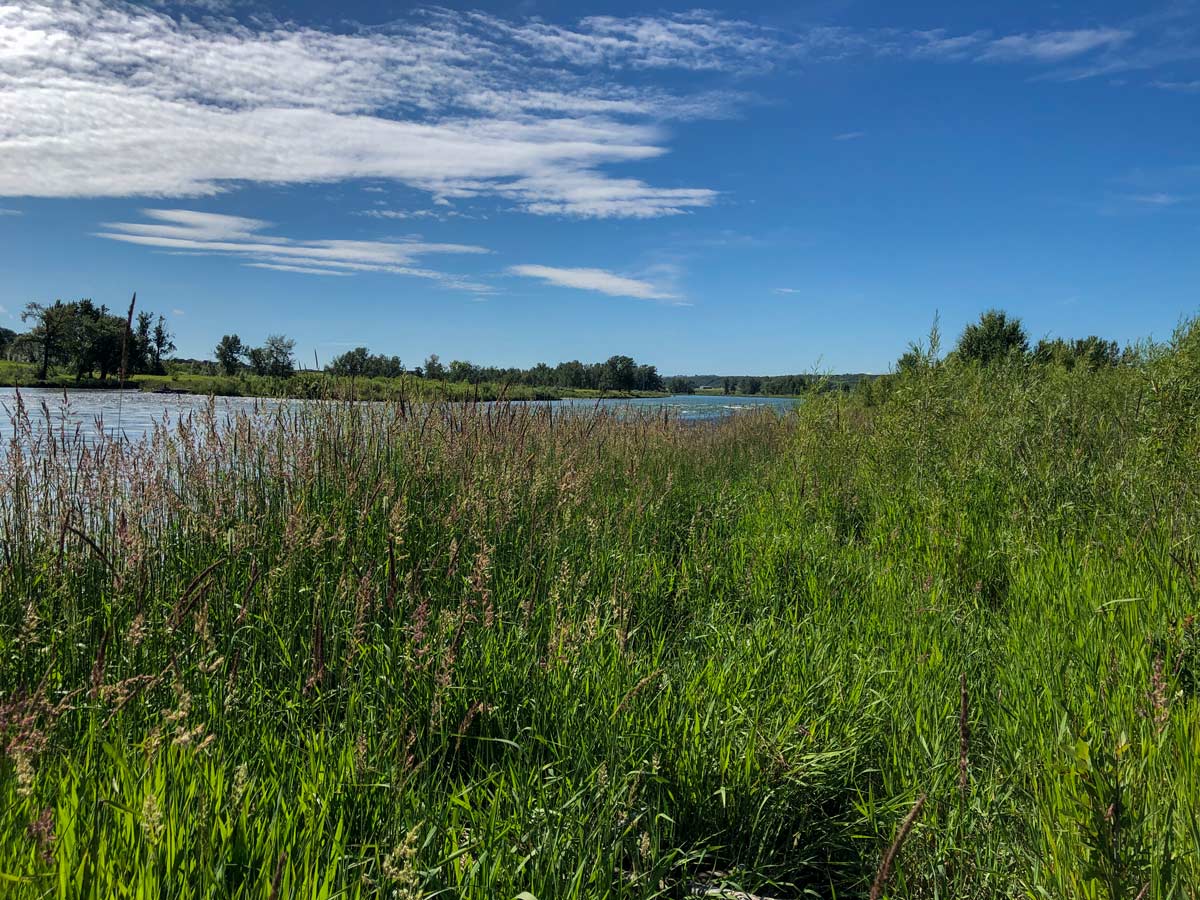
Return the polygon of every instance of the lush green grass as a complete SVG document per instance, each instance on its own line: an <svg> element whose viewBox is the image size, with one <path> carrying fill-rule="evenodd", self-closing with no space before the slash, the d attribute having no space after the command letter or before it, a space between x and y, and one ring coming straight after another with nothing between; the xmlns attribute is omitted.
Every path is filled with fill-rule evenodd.
<svg viewBox="0 0 1200 900"><path fill-rule="evenodd" d="M944 366L901 377L866 403L834 394L814 398L783 420L765 412L698 429L655 416L635 423L521 407L441 406L406 415L398 406L317 404L224 432L201 420L143 446L59 447L27 435L7 461L0 577L0 874L11 897L679 897L717 881L773 897L865 897L901 820L921 795L927 798L879 890L892 897L1189 898L1200 883L1200 623L1198 612L1200 331L1143 366L1097 372Z"/></svg>

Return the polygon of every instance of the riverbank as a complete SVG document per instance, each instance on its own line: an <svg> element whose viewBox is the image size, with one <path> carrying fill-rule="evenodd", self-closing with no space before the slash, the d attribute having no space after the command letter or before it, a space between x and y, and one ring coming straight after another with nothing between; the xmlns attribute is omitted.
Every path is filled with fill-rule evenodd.
<svg viewBox="0 0 1200 900"><path fill-rule="evenodd" d="M125 390L227 397L256 397L280 399L307 399L324 398L361 400L462 401L528 401L574 399L633 399L671 396L666 392L630 391L610 391L486 383L475 384L428 380L411 376L399 378L340 378L317 372L300 371L288 378L275 378L243 374L232 376L212 376L183 373L157 376L140 374L129 377L124 383ZM11 387L35 387L68 390L119 390L123 385L116 379L78 379L68 374L55 374L47 379L38 380L35 365L0 361L0 385Z"/></svg>

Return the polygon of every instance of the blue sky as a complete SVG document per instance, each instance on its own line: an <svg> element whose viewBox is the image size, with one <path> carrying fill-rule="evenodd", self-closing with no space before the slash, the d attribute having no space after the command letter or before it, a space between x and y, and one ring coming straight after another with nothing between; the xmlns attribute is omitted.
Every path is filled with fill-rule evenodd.
<svg viewBox="0 0 1200 900"><path fill-rule="evenodd" d="M1033 336L1166 337L1179 318L1200 311L1200 9L1196 4L779 2L696 9L690 4L520 2L434 7L388 2L131 4L90 0L0 0L0 322L11 327L26 301L90 296L117 309L137 289L140 303L169 316L182 355L208 356L219 336L233 330L252 343L278 331L294 337L303 362L362 344L417 365L428 353L508 366L628 353L670 372L884 371L938 313L949 338L987 306L1021 315Z"/></svg>

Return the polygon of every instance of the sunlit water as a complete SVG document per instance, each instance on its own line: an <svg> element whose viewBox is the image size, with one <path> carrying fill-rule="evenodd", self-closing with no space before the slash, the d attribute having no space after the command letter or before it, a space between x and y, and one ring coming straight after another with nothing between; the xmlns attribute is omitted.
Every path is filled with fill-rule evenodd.
<svg viewBox="0 0 1200 900"><path fill-rule="evenodd" d="M69 391L41 388L20 389L20 397L36 429L50 428L90 440L102 433L137 440L149 433L156 423L171 425L204 409L209 400L201 396L94 390ZM661 398L596 400L578 399L554 401L550 404L556 410L586 411L597 407L646 413L664 409L686 421L714 420L743 411L764 407L786 412L798 402L791 399L760 397L728 397L716 395L677 395ZM244 412L267 411L281 404L297 405L307 401L230 397L214 399L218 419ZM17 390L3 387L0 391L0 438L7 439L13 435L12 417L17 408Z"/></svg>

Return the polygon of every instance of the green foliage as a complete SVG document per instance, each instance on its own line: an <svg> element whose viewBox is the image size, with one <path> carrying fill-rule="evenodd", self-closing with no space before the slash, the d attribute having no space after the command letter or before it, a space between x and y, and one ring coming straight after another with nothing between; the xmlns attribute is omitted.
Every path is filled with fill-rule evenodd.
<svg viewBox="0 0 1200 900"><path fill-rule="evenodd" d="M236 375L241 368L243 358L246 354L247 349L238 335L232 334L223 336L215 347L214 354L224 374L228 376Z"/></svg>
<svg viewBox="0 0 1200 900"><path fill-rule="evenodd" d="M73 303L27 304L21 319L33 323L29 332L14 339L8 355L37 364L36 382L50 381L52 368L60 366L68 368L78 383L90 380L95 376L102 382L124 370L125 374L163 371L162 358L174 350L173 337L161 315L152 327L153 315L144 311L139 314L136 329L132 328L125 317L112 314L105 305L97 306L88 298Z"/></svg>
<svg viewBox="0 0 1200 900"><path fill-rule="evenodd" d="M1069 341L1060 338L1040 340L1033 352L1034 360L1041 364L1054 364L1069 368L1080 365L1093 369L1117 365L1121 362L1122 354L1116 341L1107 340L1091 335L1086 338Z"/></svg>
<svg viewBox="0 0 1200 900"><path fill-rule="evenodd" d="M979 321L966 327L958 341L957 352L962 359L986 365L1025 355L1029 352L1028 338L1019 318L1011 317L1004 311L992 309L982 314Z"/></svg>
<svg viewBox="0 0 1200 900"><path fill-rule="evenodd" d="M366 347L357 347L334 358L326 368L328 373L342 377L372 377L397 378L405 375L405 370L399 357L380 354L371 355Z"/></svg>
<svg viewBox="0 0 1200 900"><path fill-rule="evenodd" d="M292 377L295 370L294 355L295 341L283 335L269 335L262 347L248 349L245 353L255 376L285 379Z"/></svg>
<svg viewBox="0 0 1200 900"><path fill-rule="evenodd" d="M1189 324L1137 366L992 366L932 362L881 381L878 396L817 391L785 418L764 411L700 428L654 414L632 421L511 404L278 404L225 425L216 408L139 446L118 440L92 445L17 415L0 515L0 864L5 896L616 898L684 897L722 888L771 897L866 897L905 813L926 797L880 888L890 897L1188 898L1200 882L1199 627L1200 330ZM472 391L475 386L410 379L425 390ZM298 372L286 385L329 384L330 376Z"/></svg>

